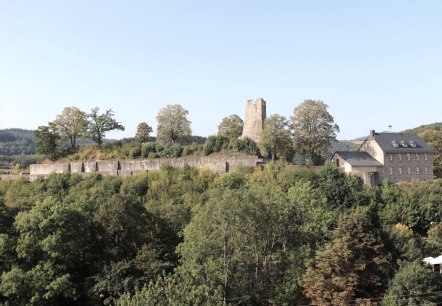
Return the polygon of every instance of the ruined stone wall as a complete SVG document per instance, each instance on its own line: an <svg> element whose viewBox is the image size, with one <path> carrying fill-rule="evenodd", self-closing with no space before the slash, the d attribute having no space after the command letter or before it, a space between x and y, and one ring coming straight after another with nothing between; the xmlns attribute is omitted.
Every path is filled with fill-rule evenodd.
<svg viewBox="0 0 442 306"><path fill-rule="evenodd" d="M250 99L247 103L242 138L247 137L252 138L255 142L259 142L264 126L264 122L266 118L266 102L261 98L254 101Z"/></svg>
<svg viewBox="0 0 442 306"><path fill-rule="evenodd" d="M167 164L171 166L181 168L187 165L200 169L205 168L219 174L227 172L236 166L243 165L254 168L261 160L254 156L235 156L229 157L215 156L213 157L209 156L207 157L194 157L167 159L127 160L107 160L76 162L57 163L45 164L34 164L30 166L30 180L32 181L40 177L46 177L53 173L71 173L83 175L87 175L93 173L98 173L103 175L128 176L149 171L155 171L160 170L160 167Z"/></svg>

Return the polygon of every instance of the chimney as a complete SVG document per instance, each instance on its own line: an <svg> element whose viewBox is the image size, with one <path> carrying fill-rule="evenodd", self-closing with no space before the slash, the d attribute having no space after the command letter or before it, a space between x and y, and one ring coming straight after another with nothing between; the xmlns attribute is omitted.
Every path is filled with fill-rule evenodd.
<svg viewBox="0 0 442 306"><path fill-rule="evenodd" d="M374 138L375 136L375 130L370 130L370 138Z"/></svg>

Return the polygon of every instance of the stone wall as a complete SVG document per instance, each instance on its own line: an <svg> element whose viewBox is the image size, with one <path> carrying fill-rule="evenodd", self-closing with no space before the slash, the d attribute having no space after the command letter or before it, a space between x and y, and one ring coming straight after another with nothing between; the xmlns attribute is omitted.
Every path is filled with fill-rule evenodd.
<svg viewBox="0 0 442 306"><path fill-rule="evenodd" d="M167 159L128 160L102 160L94 161L74 162L43 164L34 164L30 166L30 180L32 181L40 177L46 177L53 173L71 173L83 175L87 175L93 173L99 173L103 175L128 176L143 172L159 170L161 166L167 164L176 167L181 168L187 165L200 169L205 168L220 174L225 173L239 165L255 168L258 162L263 161L255 156L234 156L230 157L214 156L215 157L208 156L206 157L195 157Z"/></svg>
<svg viewBox="0 0 442 306"><path fill-rule="evenodd" d="M254 101L250 99L247 103L242 138L247 137L252 139L256 142L259 142L264 126L264 122L266 118L266 102L261 98Z"/></svg>

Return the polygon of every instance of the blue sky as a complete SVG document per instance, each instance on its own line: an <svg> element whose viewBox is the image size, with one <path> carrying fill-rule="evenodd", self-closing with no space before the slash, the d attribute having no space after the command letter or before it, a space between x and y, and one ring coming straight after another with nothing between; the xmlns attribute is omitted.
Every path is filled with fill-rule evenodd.
<svg viewBox="0 0 442 306"><path fill-rule="evenodd" d="M218 121L234 112L243 118L247 99L265 98L269 115L275 113L288 117L304 99L321 99L329 105L329 111L341 129L338 139L350 139L365 135L372 129L398 131L424 124L442 121L442 1L313 1L206 0L197 1L27 0L0 0L0 99L2 103L2 128L18 127L33 129L50 121L67 106L76 106L85 111L97 106L102 110L112 107L118 120L126 126L126 132L110 133L109 138L133 137L137 124L144 121L156 128L156 115L162 106L179 103L188 109L194 135L205 136L216 133Z"/></svg>

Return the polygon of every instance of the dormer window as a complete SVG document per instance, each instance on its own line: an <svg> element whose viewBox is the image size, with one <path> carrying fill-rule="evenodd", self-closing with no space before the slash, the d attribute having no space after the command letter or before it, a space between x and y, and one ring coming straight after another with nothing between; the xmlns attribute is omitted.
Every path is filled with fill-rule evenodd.
<svg viewBox="0 0 442 306"><path fill-rule="evenodd" d="M403 141L400 141L401 148L402 147L407 148L408 146L406 142L402 140Z"/></svg>
<svg viewBox="0 0 442 306"><path fill-rule="evenodd" d="M411 147L415 148L418 146L416 144L412 139L409 143Z"/></svg>
<svg viewBox="0 0 442 306"><path fill-rule="evenodd" d="M396 140L394 140L391 142L394 147L397 148L399 147L399 145Z"/></svg>

